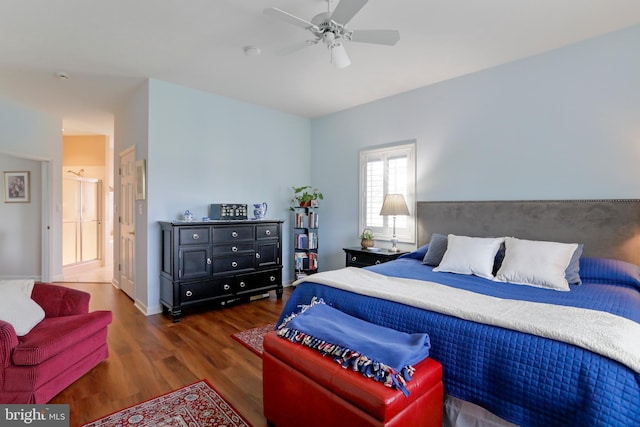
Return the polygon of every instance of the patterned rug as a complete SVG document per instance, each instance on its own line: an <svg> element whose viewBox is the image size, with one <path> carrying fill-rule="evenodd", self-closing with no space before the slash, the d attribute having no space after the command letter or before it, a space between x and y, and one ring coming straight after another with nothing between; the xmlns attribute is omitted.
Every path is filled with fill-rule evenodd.
<svg viewBox="0 0 640 427"><path fill-rule="evenodd" d="M263 338L265 334L275 328L275 323L271 323L266 325L250 329L236 333L232 334L231 336L256 354L261 356L263 352Z"/></svg>
<svg viewBox="0 0 640 427"><path fill-rule="evenodd" d="M219 394L215 390L205 379L198 382L117 412L100 419L84 425L84 427L221 427L250 427L251 425Z"/></svg>

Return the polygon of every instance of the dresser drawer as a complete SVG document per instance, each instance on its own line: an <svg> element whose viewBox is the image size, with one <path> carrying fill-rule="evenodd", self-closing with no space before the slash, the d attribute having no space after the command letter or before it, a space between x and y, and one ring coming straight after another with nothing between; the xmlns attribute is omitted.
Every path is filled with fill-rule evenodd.
<svg viewBox="0 0 640 427"><path fill-rule="evenodd" d="M249 254L239 254L235 256L214 257L213 262L213 274L235 272L254 268L255 260L255 255L253 252Z"/></svg>
<svg viewBox="0 0 640 427"><path fill-rule="evenodd" d="M213 228L213 240L217 243L229 242L245 240L254 240L254 225L233 225L231 226L217 226Z"/></svg>
<svg viewBox="0 0 640 427"><path fill-rule="evenodd" d="M349 254L350 259L349 260L349 264L356 266L367 266L379 264L385 262L380 257L374 254L358 253L353 253L353 252Z"/></svg>
<svg viewBox="0 0 640 427"><path fill-rule="evenodd" d="M280 228L278 224L262 224L256 226L256 240L267 239L275 239L279 238L279 230Z"/></svg>
<svg viewBox="0 0 640 427"><path fill-rule="evenodd" d="M191 227L187 228L183 228L179 230L179 245L204 244L208 244L210 240L209 228L194 228Z"/></svg>
<svg viewBox="0 0 640 427"><path fill-rule="evenodd" d="M250 241L251 242L229 242L228 244L218 245L213 246L213 256L227 256L232 255L237 253L248 252L254 252L254 242Z"/></svg>
<svg viewBox="0 0 640 427"><path fill-rule="evenodd" d="M265 290L273 289L281 285L282 282L281 277L281 269L262 272L257 274L236 275L236 288L237 294L240 294L254 291L260 289L266 289Z"/></svg>
<svg viewBox="0 0 640 427"><path fill-rule="evenodd" d="M374 251L358 248L343 248L346 254L346 267L365 267L379 264L394 260L408 252L404 251L394 252L386 249L379 249Z"/></svg>
<svg viewBox="0 0 640 427"><path fill-rule="evenodd" d="M225 279L219 279L189 283L180 285L180 303L183 304L195 303L200 301L214 298L227 297L233 295L234 288L233 283L233 276Z"/></svg>

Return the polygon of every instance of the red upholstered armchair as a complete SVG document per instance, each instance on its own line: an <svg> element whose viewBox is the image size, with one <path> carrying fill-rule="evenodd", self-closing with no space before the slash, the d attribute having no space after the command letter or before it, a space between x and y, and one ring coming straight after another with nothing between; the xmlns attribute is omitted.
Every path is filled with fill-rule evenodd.
<svg viewBox="0 0 640 427"><path fill-rule="evenodd" d="M89 313L90 293L51 284L35 283L31 297L45 311L45 318L26 335L18 337L12 325L0 320L0 403L42 404L46 402L98 364L108 356L107 337L107 327L111 322L113 314L109 311L96 311Z"/></svg>

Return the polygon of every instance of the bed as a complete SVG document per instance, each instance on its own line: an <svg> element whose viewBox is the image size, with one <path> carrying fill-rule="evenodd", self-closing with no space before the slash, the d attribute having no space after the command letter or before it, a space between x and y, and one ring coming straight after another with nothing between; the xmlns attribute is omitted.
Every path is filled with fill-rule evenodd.
<svg viewBox="0 0 640 427"><path fill-rule="evenodd" d="M364 269L347 268L310 276L296 283L296 288L282 312L280 321L316 296L341 311L368 321L410 333L428 332L431 342L431 357L442 363L446 398L445 411L448 425L502 425L543 426L640 426L640 220L640 200L580 200L572 201L418 202L418 237L420 243L434 243L433 234L448 235L449 253L435 265L422 264L430 246L423 244L416 250L394 261ZM581 284L568 285L568 291L492 280L478 275L441 271L464 237L476 244L480 238L497 238L510 236L494 254L492 276L513 267L516 250L522 242L558 242L555 246L542 248L550 253L558 247L578 265Z"/></svg>

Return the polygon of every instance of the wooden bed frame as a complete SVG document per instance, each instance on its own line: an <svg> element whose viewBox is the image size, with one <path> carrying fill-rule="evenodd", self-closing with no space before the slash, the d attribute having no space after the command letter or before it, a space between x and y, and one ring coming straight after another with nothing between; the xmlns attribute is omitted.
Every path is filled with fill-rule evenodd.
<svg viewBox="0 0 640 427"><path fill-rule="evenodd" d="M521 201L467 201L417 202L418 247L428 243L432 233L453 234L480 237L510 236L525 239L584 244L583 255L588 257L611 258L626 261L640 266L640 199L610 199L608 200L543 200Z"/></svg>

